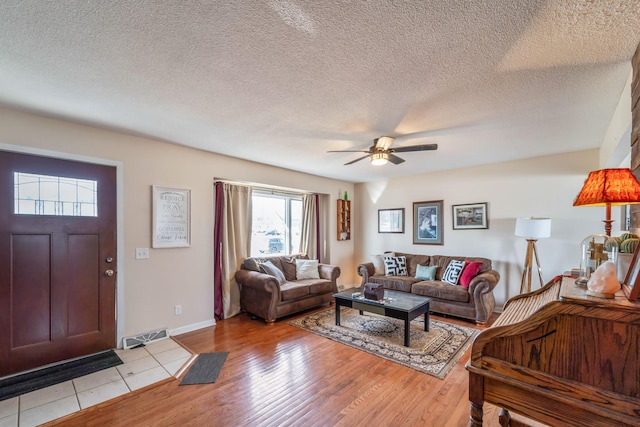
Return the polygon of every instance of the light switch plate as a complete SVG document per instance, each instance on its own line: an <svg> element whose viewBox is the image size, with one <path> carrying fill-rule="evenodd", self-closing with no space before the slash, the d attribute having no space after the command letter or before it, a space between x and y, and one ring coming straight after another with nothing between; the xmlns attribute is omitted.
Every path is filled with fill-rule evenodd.
<svg viewBox="0 0 640 427"><path fill-rule="evenodd" d="M149 257L149 248L136 248L135 253L135 258L138 259L148 259Z"/></svg>

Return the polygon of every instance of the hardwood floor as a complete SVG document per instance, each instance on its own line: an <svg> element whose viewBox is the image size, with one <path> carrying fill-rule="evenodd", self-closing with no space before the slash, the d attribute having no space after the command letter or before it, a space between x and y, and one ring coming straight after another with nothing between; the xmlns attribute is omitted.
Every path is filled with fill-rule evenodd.
<svg viewBox="0 0 640 427"><path fill-rule="evenodd" d="M468 375L464 367L469 357L469 349L442 381L433 377L291 326L287 321L297 316L279 320L272 327L259 320L251 320L245 313L212 326L173 338L194 353L225 351L231 352L215 384L179 386L179 380L169 381L140 393L116 399L47 424L70 426L332 426L469 426ZM487 404L484 418L486 426L497 426L499 409ZM476 327L470 323L446 317L445 321ZM444 319L434 314L433 319Z"/></svg>

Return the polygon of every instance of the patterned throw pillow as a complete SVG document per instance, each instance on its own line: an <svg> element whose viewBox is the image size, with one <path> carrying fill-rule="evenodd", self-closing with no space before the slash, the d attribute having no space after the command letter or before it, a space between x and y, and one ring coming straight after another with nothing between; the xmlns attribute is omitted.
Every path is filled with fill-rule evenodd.
<svg viewBox="0 0 640 427"><path fill-rule="evenodd" d="M460 275L465 265L464 261L451 260L446 269L442 277L442 281L453 285L457 285Z"/></svg>
<svg viewBox="0 0 640 427"><path fill-rule="evenodd" d="M261 272L275 277L280 285L287 281L282 271L275 266L271 261L267 261L259 264L259 268Z"/></svg>
<svg viewBox="0 0 640 427"><path fill-rule="evenodd" d="M405 256L391 257L393 256L384 256L385 268L385 275L390 276L408 276L407 265Z"/></svg>

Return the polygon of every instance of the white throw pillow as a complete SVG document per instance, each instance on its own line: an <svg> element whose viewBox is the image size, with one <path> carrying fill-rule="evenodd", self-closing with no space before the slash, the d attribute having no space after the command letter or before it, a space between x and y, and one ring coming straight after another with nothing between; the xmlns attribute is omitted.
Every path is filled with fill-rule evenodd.
<svg viewBox="0 0 640 427"><path fill-rule="evenodd" d="M374 266L374 275L385 275L386 273L384 257L387 256L395 256L395 252L386 252L381 255L371 255L370 258Z"/></svg>
<svg viewBox="0 0 640 427"><path fill-rule="evenodd" d="M314 260L296 259L296 279L319 279L318 260Z"/></svg>
<svg viewBox="0 0 640 427"><path fill-rule="evenodd" d="M382 255L371 255L371 262L373 263L374 267L374 275L385 275L385 271L384 256Z"/></svg>
<svg viewBox="0 0 640 427"><path fill-rule="evenodd" d="M465 265L464 261L451 260L446 269L442 277L442 281L453 285L457 285L460 276Z"/></svg>

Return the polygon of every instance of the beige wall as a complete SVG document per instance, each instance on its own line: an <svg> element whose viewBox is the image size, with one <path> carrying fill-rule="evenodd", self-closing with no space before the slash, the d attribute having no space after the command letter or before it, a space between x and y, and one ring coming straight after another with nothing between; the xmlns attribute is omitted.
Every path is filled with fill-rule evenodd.
<svg viewBox="0 0 640 427"><path fill-rule="evenodd" d="M47 150L66 158L88 157L121 164L121 211L119 269L119 335L127 336L163 327L179 332L213 323L213 251L212 247L213 225L213 178L217 177L291 188L292 184L298 189L328 194L331 201L327 242L330 262L340 266L343 272L340 283L351 283L355 267L353 263L353 241L340 242L335 239L336 217L335 212L338 189L347 189L353 195L353 184L262 165L157 141L41 117L0 108L0 149L15 149L21 151ZM191 189L192 209L191 248L150 249L150 260L136 260L134 256L136 247L150 247L151 214L150 189L152 185ZM173 316L175 304L182 304L183 312L182 316Z"/></svg>
<svg viewBox="0 0 640 427"><path fill-rule="evenodd" d="M573 207L572 203L589 171L601 168L598 150L594 150L394 179L390 181L356 185L222 156L166 143L0 108L0 149L16 149L22 151L47 150L66 158L88 157L120 165L121 211L119 270L119 336L126 336L162 327L180 332L213 323L213 297L212 237L213 231L213 177L285 187L294 182L297 189L327 194L330 201L327 243L329 262L341 266L340 284L350 286L360 284L355 267L373 254L388 250L416 253L484 256L490 258L502 277L495 294L499 308L509 297L518 293L526 247L526 241L514 236L515 218L521 216L547 216L552 218L552 237L537 242L545 281L579 264L580 241L589 234L603 232L604 208ZM186 188L192 190L192 244L190 248L150 249L150 260L134 260L135 247L150 247L150 185ZM412 202L444 199L444 246L412 245ZM452 230L451 205L486 201L489 205L489 230ZM354 209L352 241L340 242L334 237L336 228L335 202L339 189L348 190ZM377 209L405 207L406 232L399 235L377 233ZM177 303L183 306L183 315L174 317L172 309ZM619 208L613 208L613 219L619 219ZM619 234L619 223L615 222L613 235Z"/></svg>
<svg viewBox="0 0 640 427"><path fill-rule="evenodd" d="M494 267L502 276L495 292L497 306L501 307L506 300L519 292L527 241L514 235L516 217L552 217L551 238L539 240L537 244L544 280L548 281L556 275L579 265L581 241L590 234L603 233L604 208L592 207L573 207L572 204L590 171L599 169L599 150L572 153L394 179L390 181L356 185L355 196L358 201L355 206L357 240L355 249L356 262L368 261L370 256L388 250L410 253L479 256L491 259ZM413 202L444 200L444 245L413 245ZM489 228L485 230L452 230L452 204L488 202ZM385 208L406 208L405 234L377 234L377 210ZM613 208L612 217L617 220L620 213L619 208ZM619 234L619 222L615 222L613 232L614 236ZM535 277L536 289L538 281Z"/></svg>

